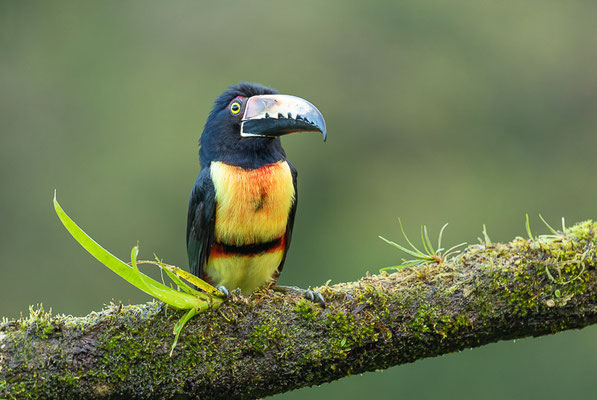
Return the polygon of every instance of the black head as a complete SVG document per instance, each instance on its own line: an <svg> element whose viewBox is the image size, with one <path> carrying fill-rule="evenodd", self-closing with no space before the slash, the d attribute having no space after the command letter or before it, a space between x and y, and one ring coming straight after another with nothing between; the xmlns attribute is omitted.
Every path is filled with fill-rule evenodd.
<svg viewBox="0 0 597 400"><path fill-rule="evenodd" d="M281 95L274 89L256 84L244 82L232 86L217 98L205 125L200 141L200 161L203 168L213 161L221 161L246 168L255 168L284 159L285 155L281 145L279 136L292 132L305 131L319 131L325 134L325 122L317 109L305 100L293 96Z"/></svg>

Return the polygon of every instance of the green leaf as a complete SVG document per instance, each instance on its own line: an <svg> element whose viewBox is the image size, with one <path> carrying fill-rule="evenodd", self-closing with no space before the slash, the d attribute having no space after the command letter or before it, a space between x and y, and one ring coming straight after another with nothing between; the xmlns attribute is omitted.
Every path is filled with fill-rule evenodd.
<svg viewBox="0 0 597 400"><path fill-rule="evenodd" d="M484 238L485 245L491 245L491 241L489 237L487 231L486 226L487 225L483 224L483 229L482 233Z"/></svg>
<svg viewBox="0 0 597 400"><path fill-rule="evenodd" d="M525 226L527 233L531 241L534 242L535 240L535 239L532 234L530 226L529 218L528 213L524 215L526 216Z"/></svg>
<svg viewBox="0 0 597 400"><path fill-rule="evenodd" d="M176 324L174 328L175 339L174 340L171 347L170 356L171 357L176 346L179 338L179 336L187 322L198 313L204 311L205 309L198 310L193 308L188 311Z"/></svg>
<svg viewBox="0 0 597 400"><path fill-rule="evenodd" d="M419 258L425 254L421 253L417 253L402 246L381 236L378 236L380 239L393 246L396 247L404 252L413 256L414 257Z"/></svg>
<svg viewBox="0 0 597 400"><path fill-rule="evenodd" d="M398 218L399 223L401 231L403 235L403 236L407 242L416 252L420 254L425 254L423 253L415 247L409 239L404 230L403 225L401 221L401 218Z"/></svg>
<svg viewBox="0 0 597 400"><path fill-rule="evenodd" d="M138 246L133 247L131 251L131 267L106 250L85 233L63 210L56 199L56 191L53 200L55 210L59 218L65 227L77 242L94 257L121 277L139 289L163 301L167 304L180 309L185 309L189 311L176 323L174 330L175 338L172 345L170 355L171 356L183 328L192 317L210 308L219 306L223 301L223 294L207 283L187 272L176 267L164 265L156 256L159 266L171 277L174 282L186 292L178 291L163 284L142 273L137 266ZM180 276L209 293L199 292L183 282L179 277Z"/></svg>
<svg viewBox="0 0 597 400"><path fill-rule="evenodd" d="M193 295L198 296L204 295L204 293L196 290L188 285L184 282L175 274L169 271L159 258L154 254L154 256L162 272L165 271L168 276L172 279L177 286L189 294Z"/></svg>
<svg viewBox="0 0 597 400"><path fill-rule="evenodd" d="M55 211L63 224L68 231L79 244L100 262L131 284L148 294L159 299L172 306L178 308L183 309L200 308L205 302L195 297L185 293L177 291L147 276L136 269L136 265L132 268L109 252L96 242L81 229L65 212L59 204L55 192L53 200Z"/></svg>
<svg viewBox="0 0 597 400"><path fill-rule="evenodd" d="M421 239L423 246L426 255L431 255L432 253L429 249L426 242L426 237L425 237L427 234L426 226L422 224L421 229Z"/></svg>
<svg viewBox="0 0 597 400"><path fill-rule="evenodd" d="M448 223L445 223L440 230L438 237L438 242L437 246L438 248L437 252L441 252L442 247L442 243L443 233L445 229L448 225Z"/></svg>
<svg viewBox="0 0 597 400"><path fill-rule="evenodd" d="M542 216L543 215L539 214L539 217L542 221L552 233L556 236L562 236L562 234L561 234L554 229L554 228L550 226L547 222Z"/></svg>
<svg viewBox="0 0 597 400"><path fill-rule="evenodd" d="M202 290L215 296L221 297L225 297L225 294L221 292L214 287L203 280L194 275L187 271L181 269L177 267L169 265L163 265L167 272L169 271L175 274L179 277L184 279L190 283L198 287Z"/></svg>
<svg viewBox="0 0 597 400"><path fill-rule="evenodd" d="M546 265L545 270L546 274L548 277L552 282L556 282L556 281L550 272L550 271Z"/></svg>

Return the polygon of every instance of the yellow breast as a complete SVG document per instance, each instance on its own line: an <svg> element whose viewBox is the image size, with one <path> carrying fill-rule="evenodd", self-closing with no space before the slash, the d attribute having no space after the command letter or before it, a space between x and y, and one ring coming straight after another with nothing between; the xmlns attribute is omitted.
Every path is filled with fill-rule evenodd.
<svg viewBox="0 0 597 400"><path fill-rule="evenodd" d="M255 255L248 256L238 255L233 255L216 257L210 258L206 270L209 279L218 286L222 285L231 290L239 288L243 294L248 295L257 288L267 283L272 281L284 255L284 250L278 250Z"/></svg>
<svg viewBox="0 0 597 400"><path fill-rule="evenodd" d="M236 246L265 242L279 238L285 234L286 226L290 209L295 199L295 192L290 168L287 162L283 161L267 165L258 169L249 170L219 162L212 162L210 168L212 180L215 188L216 206L215 238L217 242Z"/></svg>

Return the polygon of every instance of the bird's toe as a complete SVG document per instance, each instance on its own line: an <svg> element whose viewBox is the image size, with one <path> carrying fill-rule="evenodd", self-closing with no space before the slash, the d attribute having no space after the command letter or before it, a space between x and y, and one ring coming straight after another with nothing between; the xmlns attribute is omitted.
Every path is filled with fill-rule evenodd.
<svg viewBox="0 0 597 400"><path fill-rule="evenodd" d="M224 294L226 298L229 298L230 296L230 292L225 286L221 285L217 287L217 291L218 290Z"/></svg>
<svg viewBox="0 0 597 400"><path fill-rule="evenodd" d="M307 291L306 289L304 296L309 300L313 302L318 303L323 307L325 308L326 304L324 299L322 295L317 291L309 289Z"/></svg>

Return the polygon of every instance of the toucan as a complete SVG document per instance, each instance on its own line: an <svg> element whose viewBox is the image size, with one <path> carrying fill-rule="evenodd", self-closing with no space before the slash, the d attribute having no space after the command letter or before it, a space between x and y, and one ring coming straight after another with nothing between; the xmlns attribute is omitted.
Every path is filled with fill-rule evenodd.
<svg viewBox="0 0 597 400"><path fill-rule="evenodd" d="M289 249L297 206L297 170L287 159L279 136L297 132L313 131L321 133L326 140L326 126L323 116L313 104L296 96L279 94L275 89L252 83L243 82L229 88L216 99L199 141L199 157L201 169L191 191L188 212L186 239L189 264L192 273L224 291L239 289L245 296L268 284L275 285L282 269ZM310 291L302 291L309 299L323 302L321 295Z"/></svg>

